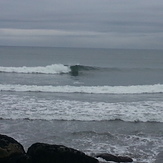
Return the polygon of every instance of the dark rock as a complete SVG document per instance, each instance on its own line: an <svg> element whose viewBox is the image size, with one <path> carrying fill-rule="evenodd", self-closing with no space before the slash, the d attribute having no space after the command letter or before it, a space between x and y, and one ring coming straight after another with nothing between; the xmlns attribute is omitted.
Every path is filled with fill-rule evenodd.
<svg viewBox="0 0 163 163"><path fill-rule="evenodd" d="M75 149L66 147L67 146L59 145L53 145L42 143L36 143L32 145L28 149L27 153L25 153L25 151L22 145L14 139L5 135L0 135L0 163L99 163L99 162L96 158L89 156L82 152ZM102 153L104 154L99 154L94 157L100 157L106 160L107 161L112 161L120 163L121 162L132 162L133 160L128 157L116 156L106 153ZM158 160L162 159L162 155L161 153ZM162 162L158 162L156 163L160 163Z"/></svg>
<svg viewBox="0 0 163 163"><path fill-rule="evenodd" d="M0 133L0 163L27 163L25 162L29 159L28 158L25 153L23 146L18 142L14 139L5 135L1 135Z"/></svg>
<svg viewBox="0 0 163 163"><path fill-rule="evenodd" d="M4 163L32 163L32 161L30 157L28 155L24 154L20 154L18 155L14 155L8 158L9 159L5 159L1 162Z"/></svg>
<svg viewBox="0 0 163 163"><path fill-rule="evenodd" d="M42 143L35 143L28 149L27 153L31 158L32 156L33 163L98 163L98 160L90 156L88 156L82 152L79 151L72 148L69 148L62 145L53 145Z"/></svg>
<svg viewBox="0 0 163 163"><path fill-rule="evenodd" d="M99 157L105 159L107 161L112 161L120 163L121 162L130 162L134 161L130 158L129 157L117 156L111 154L105 153L101 153L103 154L99 154L94 157L98 157L97 158Z"/></svg>

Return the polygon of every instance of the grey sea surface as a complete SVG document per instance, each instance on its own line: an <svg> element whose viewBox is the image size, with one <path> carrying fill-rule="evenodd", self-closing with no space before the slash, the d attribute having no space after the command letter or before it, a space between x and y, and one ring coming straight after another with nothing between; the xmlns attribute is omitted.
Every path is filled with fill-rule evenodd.
<svg viewBox="0 0 163 163"><path fill-rule="evenodd" d="M23 144L26 150L32 143L39 142L44 142L54 144L61 144L78 149L90 155L97 153L106 152L113 154L132 157L136 163L154 163L157 157L157 163L162 154L163 148L163 72L163 50L144 50L102 49L64 48L15 47L0 47L0 48L0 133L9 135L13 137Z"/></svg>

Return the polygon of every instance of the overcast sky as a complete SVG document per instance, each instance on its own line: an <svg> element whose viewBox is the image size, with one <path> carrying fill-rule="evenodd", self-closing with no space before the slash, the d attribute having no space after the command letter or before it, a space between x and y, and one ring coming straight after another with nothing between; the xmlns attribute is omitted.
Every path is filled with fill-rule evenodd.
<svg viewBox="0 0 163 163"><path fill-rule="evenodd" d="M110 48L124 48L163 49L163 0L0 0L0 45L25 46L41 46L64 47L87 47Z"/></svg>

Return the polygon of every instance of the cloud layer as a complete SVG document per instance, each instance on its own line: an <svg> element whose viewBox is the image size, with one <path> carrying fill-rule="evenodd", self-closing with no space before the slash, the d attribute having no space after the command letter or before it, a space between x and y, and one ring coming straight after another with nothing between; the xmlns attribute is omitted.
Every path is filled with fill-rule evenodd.
<svg viewBox="0 0 163 163"><path fill-rule="evenodd" d="M0 1L0 45L32 46L48 46L71 47L88 47L111 48L147 48L162 49L163 35L163 1L159 0L155 1L151 0L68 0L30 0L26 1L18 0L8 0L6 1Z"/></svg>

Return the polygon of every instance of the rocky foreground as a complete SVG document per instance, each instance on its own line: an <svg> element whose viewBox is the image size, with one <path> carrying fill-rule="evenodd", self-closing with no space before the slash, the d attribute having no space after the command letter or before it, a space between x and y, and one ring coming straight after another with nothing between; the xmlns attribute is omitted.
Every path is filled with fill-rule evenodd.
<svg viewBox="0 0 163 163"><path fill-rule="evenodd" d="M26 153L22 145L14 139L5 135L0 135L0 163L99 163L98 159L95 158L87 155L84 153L75 149L71 148L61 145L53 145L42 143L36 143L30 146ZM102 158L107 161L112 161L120 163L123 162L130 162L134 161L132 159L128 157L116 156L106 153L102 153L95 156L95 157L99 157Z"/></svg>

